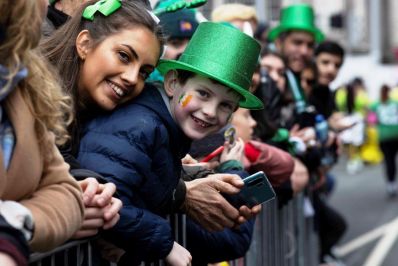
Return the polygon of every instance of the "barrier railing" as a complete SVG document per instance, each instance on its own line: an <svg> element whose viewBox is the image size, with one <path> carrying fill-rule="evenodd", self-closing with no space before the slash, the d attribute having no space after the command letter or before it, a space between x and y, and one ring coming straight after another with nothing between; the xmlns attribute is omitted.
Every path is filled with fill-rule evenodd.
<svg viewBox="0 0 398 266"><path fill-rule="evenodd" d="M258 265L267 266L307 266L318 265L318 245L317 236L314 231L313 218L305 217L303 208L304 204L304 197L299 195L280 210L277 208L277 201L273 201L263 205L262 211L258 216L254 230L252 242L251 246L245 257L245 266L254 266Z"/></svg>
<svg viewBox="0 0 398 266"><path fill-rule="evenodd" d="M82 265L83 261L88 266L92 266L92 249L91 240L78 240L74 241L71 241L49 252L43 253L35 253L31 254L29 262L31 266L57 266L78 265Z"/></svg>
<svg viewBox="0 0 398 266"><path fill-rule="evenodd" d="M244 258L230 262L230 265L251 266L313 266L318 265L318 252L317 237L314 231L313 220L312 218L305 217L303 208L304 204L304 197L300 195L279 210L275 200L263 205L262 212L258 215L253 235L252 243L249 250ZM71 241L47 253L35 253L30 256L30 266L57 266L76 265L93 266L93 254L92 243L93 239L87 240ZM175 229L175 240L185 246L186 242L186 233L185 231L186 219L184 215L176 215L168 218L170 222ZM163 261L143 265L166 265ZM110 263L109 266L116 266L116 263Z"/></svg>

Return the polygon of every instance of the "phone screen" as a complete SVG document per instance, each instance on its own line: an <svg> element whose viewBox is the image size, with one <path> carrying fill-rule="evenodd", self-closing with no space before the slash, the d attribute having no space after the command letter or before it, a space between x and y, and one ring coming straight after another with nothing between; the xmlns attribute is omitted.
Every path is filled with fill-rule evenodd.
<svg viewBox="0 0 398 266"><path fill-rule="evenodd" d="M244 183L244 186L238 194L234 195L229 195L225 198L234 206L238 208L243 205L245 205L250 208L256 205L264 203L271 200L275 198L275 193L269 181L264 172L260 171L243 179Z"/></svg>

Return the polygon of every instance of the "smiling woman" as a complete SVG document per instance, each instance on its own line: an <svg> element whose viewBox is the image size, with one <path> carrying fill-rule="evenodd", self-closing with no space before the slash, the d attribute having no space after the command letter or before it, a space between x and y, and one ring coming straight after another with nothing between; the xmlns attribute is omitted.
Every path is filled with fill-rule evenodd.
<svg viewBox="0 0 398 266"><path fill-rule="evenodd" d="M160 28L152 16L140 1L123 1L121 6L109 13L103 10L105 5L114 4L119 4L118 0L108 1L101 7L97 1L88 1L74 14L84 14L74 16L62 27L51 36L43 41L41 48L44 54L59 72L66 92L71 95L74 102L75 118L69 130L72 137L70 141L72 155L76 155L80 138L79 134L80 126L88 116L94 115L100 111L111 111L118 106L136 97L143 90L145 80L154 69L160 56L163 45L163 37ZM98 10L89 17L86 11L94 5ZM70 45L71 41L76 45Z"/></svg>

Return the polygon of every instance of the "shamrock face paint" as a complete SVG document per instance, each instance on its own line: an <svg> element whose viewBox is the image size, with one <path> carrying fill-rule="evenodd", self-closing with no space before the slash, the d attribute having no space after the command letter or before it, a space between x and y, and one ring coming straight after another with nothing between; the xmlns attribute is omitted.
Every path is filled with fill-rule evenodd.
<svg viewBox="0 0 398 266"><path fill-rule="evenodd" d="M185 84L178 87L173 93L178 97L173 97L170 104L172 115L175 120L180 126L186 135L192 139L200 139L212 133L216 132L226 125L231 115L236 108L240 99L239 95L232 90L222 84L216 83L208 78L197 75L188 79Z"/></svg>
<svg viewBox="0 0 398 266"><path fill-rule="evenodd" d="M191 100L192 100L193 96L189 94L190 95L187 95L184 93L180 96L179 101L179 102L183 108L187 106Z"/></svg>

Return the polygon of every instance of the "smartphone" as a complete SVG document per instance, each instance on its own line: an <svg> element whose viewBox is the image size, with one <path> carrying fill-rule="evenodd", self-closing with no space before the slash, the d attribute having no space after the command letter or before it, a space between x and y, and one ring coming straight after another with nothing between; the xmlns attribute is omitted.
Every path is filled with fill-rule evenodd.
<svg viewBox="0 0 398 266"><path fill-rule="evenodd" d="M245 205L251 208L256 205L269 201L275 198L275 193L268 179L262 170L243 179L244 182L244 186L238 194L233 196L233 202L231 202L234 206L238 208L243 205Z"/></svg>

